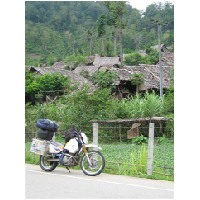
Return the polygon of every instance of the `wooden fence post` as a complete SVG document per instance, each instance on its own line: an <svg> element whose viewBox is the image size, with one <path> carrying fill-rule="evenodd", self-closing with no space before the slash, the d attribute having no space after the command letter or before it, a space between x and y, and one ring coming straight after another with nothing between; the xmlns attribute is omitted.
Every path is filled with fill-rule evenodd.
<svg viewBox="0 0 200 200"><path fill-rule="evenodd" d="M98 147L98 123L94 123L92 124L93 126L93 144L97 145Z"/></svg>
<svg viewBox="0 0 200 200"><path fill-rule="evenodd" d="M120 142L122 142L121 138L121 134L122 130L121 131L122 128L120 123L119 125L119 132Z"/></svg>
<svg viewBox="0 0 200 200"><path fill-rule="evenodd" d="M149 123L149 132L148 147L148 153L147 168L147 175L152 175L153 169L153 158L154 142L154 123Z"/></svg>

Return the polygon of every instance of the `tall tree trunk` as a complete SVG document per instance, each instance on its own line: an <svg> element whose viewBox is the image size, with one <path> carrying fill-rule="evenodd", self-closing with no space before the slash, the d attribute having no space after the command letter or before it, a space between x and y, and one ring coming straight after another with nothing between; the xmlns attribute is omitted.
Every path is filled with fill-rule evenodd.
<svg viewBox="0 0 200 200"><path fill-rule="evenodd" d="M123 65L123 56L122 43L122 15L120 15L120 56L121 64L121 68Z"/></svg>
<svg viewBox="0 0 200 200"><path fill-rule="evenodd" d="M104 44L103 35L101 38L101 56L104 56Z"/></svg>
<svg viewBox="0 0 200 200"><path fill-rule="evenodd" d="M72 45L73 56L74 54L75 56L75 40L73 40Z"/></svg>
<svg viewBox="0 0 200 200"><path fill-rule="evenodd" d="M92 35L90 37L90 57L92 54L93 41Z"/></svg>
<svg viewBox="0 0 200 200"><path fill-rule="evenodd" d="M114 56L117 56L117 28L115 24L114 26L114 52L113 50Z"/></svg>

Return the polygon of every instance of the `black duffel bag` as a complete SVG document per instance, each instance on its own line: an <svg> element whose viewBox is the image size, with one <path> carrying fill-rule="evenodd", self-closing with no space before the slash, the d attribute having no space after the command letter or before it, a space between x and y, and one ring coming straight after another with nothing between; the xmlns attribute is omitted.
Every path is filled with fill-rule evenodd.
<svg viewBox="0 0 200 200"><path fill-rule="evenodd" d="M68 131L66 131L64 132L65 136L65 143L69 142L69 140L74 138L78 136L78 133L74 127L73 126L69 128Z"/></svg>
<svg viewBox="0 0 200 200"><path fill-rule="evenodd" d="M38 131L38 137L43 140L52 140L53 136L54 136L54 132L48 130L40 129Z"/></svg>
<svg viewBox="0 0 200 200"><path fill-rule="evenodd" d="M36 126L41 129L51 131L56 132L58 128L58 125L54 122L48 119L38 119L36 123Z"/></svg>

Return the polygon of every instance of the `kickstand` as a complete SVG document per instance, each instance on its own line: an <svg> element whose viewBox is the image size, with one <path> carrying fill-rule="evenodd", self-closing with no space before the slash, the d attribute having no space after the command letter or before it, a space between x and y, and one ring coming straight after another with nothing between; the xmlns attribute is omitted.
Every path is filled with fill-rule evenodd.
<svg viewBox="0 0 200 200"><path fill-rule="evenodd" d="M68 169L69 173L71 172L67 166L66 165L66 169Z"/></svg>

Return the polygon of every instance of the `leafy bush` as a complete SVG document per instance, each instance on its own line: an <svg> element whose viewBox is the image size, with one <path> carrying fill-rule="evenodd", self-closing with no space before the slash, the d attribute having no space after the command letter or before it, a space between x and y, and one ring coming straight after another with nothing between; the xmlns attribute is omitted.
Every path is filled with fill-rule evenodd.
<svg viewBox="0 0 200 200"><path fill-rule="evenodd" d="M153 64L153 65L158 63L159 59L159 55L158 51L155 50L149 47L149 48L146 49L146 51L147 55L143 57L142 56L142 61L140 61L144 64Z"/></svg>
<svg viewBox="0 0 200 200"><path fill-rule="evenodd" d="M150 48L146 50L147 54L148 55L142 56L140 53L136 52L128 54L125 58L125 64L128 65L132 65L147 64L151 64L153 65L157 63L159 59L159 55L157 51L151 48Z"/></svg>
<svg viewBox="0 0 200 200"><path fill-rule="evenodd" d="M138 145L145 143L147 143L147 139L148 140L146 136L145 138L142 134L141 136L134 137L132 140L132 143L134 143Z"/></svg>
<svg viewBox="0 0 200 200"><path fill-rule="evenodd" d="M154 92L152 94L146 93L144 98L143 101L143 117L150 117L157 116L161 116L163 112L163 101L157 94L156 96Z"/></svg>
<svg viewBox="0 0 200 200"><path fill-rule="evenodd" d="M138 74L132 74L131 77L131 81L132 85L141 85L139 84L143 83L144 75L140 73Z"/></svg>
<svg viewBox="0 0 200 200"><path fill-rule="evenodd" d="M115 102L115 105L113 104L114 108L113 106L113 110L117 118L130 118L131 116L131 111L129 101L130 100L124 99L120 100L113 100L113 103Z"/></svg>
<svg viewBox="0 0 200 200"><path fill-rule="evenodd" d="M174 114L170 114L165 116L169 119L166 123L165 130L164 130L167 137L173 137L174 135Z"/></svg>
<svg viewBox="0 0 200 200"><path fill-rule="evenodd" d="M60 74L44 74L43 76L39 76L35 74L29 73L31 72L26 72L25 76L25 87L26 85L25 91L26 103L29 102L33 103L33 104L40 100L44 98L44 91L66 90L69 91L70 89L70 79Z"/></svg>
<svg viewBox="0 0 200 200"><path fill-rule="evenodd" d="M169 88L171 89L167 90L165 95L164 96L164 113L169 114L169 113L173 113L174 111L174 90L173 88Z"/></svg>
<svg viewBox="0 0 200 200"><path fill-rule="evenodd" d="M100 89L107 88L111 86L114 81L117 77L117 74L115 72L109 71L98 71L94 73L92 77L92 80L94 84L97 84Z"/></svg>
<svg viewBox="0 0 200 200"><path fill-rule="evenodd" d="M65 58L65 62L68 63L72 63L73 66L72 67L74 70L78 65L83 64L85 64L87 61L87 57L79 54L75 55L72 55Z"/></svg>
<svg viewBox="0 0 200 200"><path fill-rule="evenodd" d="M139 53L135 52L137 53L132 53L126 56L125 59L125 64L128 65L139 65L141 63L142 57Z"/></svg>
<svg viewBox="0 0 200 200"><path fill-rule="evenodd" d="M143 101L140 95L138 94L133 98L132 96L129 100L129 109L131 112L131 117L134 118L139 118L143 116Z"/></svg>

